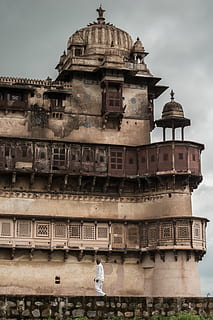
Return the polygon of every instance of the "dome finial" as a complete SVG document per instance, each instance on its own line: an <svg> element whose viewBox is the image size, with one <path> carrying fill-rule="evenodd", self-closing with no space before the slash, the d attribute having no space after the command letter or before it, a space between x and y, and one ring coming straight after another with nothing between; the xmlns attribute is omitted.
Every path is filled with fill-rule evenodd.
<svg viewBox="0 0 213 320"><path fill-rule="evenodd" d="M175 100L174 99L174 94L175 94L173 90L173 88L170 93L171 97L171 101Z"/></svg>
<svg viewBox="0 0 213 320"><path fill-rule="evenodd" d="M99 8L95 10L97 11L99 16L98 17L97 19L99 24L103 24L105 22L105 18L103 17L103 13L106 11L102 9L102 5L100 4Z"/></svg>

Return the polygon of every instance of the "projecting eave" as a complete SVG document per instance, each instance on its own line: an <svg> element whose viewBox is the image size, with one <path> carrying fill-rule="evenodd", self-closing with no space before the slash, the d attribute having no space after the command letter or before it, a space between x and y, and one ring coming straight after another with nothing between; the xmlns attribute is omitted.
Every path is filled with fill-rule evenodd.
<svg viewBox="0 0 213 320"><path fill-rule="evenodd" d="M169 88L168 86L154 86L150 88L149 86L149 93L152 97L153 96L154 99L158 98L161 94Z"/></svg>
<svg viewBox="0 0 213 320"><path fill-rule="evenodd" d="M156 84L162 79L159 77L155 77L147 75L138 74L134 76L136 77L134 78L140 79L144 81L146 81L147 84L149 89L149 95L153 97L155 99L159 97L163 92L169 88L168 86L158 85L157 87Z"/></svg>
<svg viewBox="0 0 213 320"><path fill-rule="evenodd" d="M55 81L65 81L70 79L70 70L64 70L60 72L57 77Z"/></svg>
<svg viewBox="0 0 213 320"><path fill-rule="evenodd" d="M1 83L0 81L0 88L7 88L19 90L24 91L32 92L36 89L31 85L24 84L8 83Z"/></svg>
<svg viewBox="0 0 213 320"><path fill-rule="evenodd" d="M135 77L139 79L144 79L142 80L146 79L147 83L152 86L153 86L161 80L161 78L159 77L155 77L151 75L145 74L138 73L140 74L136 74Z"/></svg>

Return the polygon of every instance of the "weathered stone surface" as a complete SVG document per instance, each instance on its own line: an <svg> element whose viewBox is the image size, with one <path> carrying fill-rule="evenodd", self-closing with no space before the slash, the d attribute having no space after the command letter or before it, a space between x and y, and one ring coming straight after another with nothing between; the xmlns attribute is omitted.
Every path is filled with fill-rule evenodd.
<svg viewBox="0 0 213 320"><path fill-rule="evenodd" d="M154 316L155 315L159 315L160 311L159 313L159 310L155 310L150 313Z"/></svg>
<svg viewBox="0 0 213 320"><path fill-rule="evenodd" d="M73 308L74 306L74 304L72 303L67 303L67 305L69 308Z"/></svg>
<svg viewBox="0 0 213 320"><path fill-rule="evenodd" d="M16 309L12 309L11 312L12 315L17 316L19 315L19 311Z"/></svg>
<svg viewBox="0 0 213 320"><path fill-rule="evenodd" d="M88 311L87 314L88 318L95 318L96 316L96 311Z"/></svg>
<svg viewBox="0 0 213 320"><path fill-rule="evenodd" d="M137 317L141 317L142 315L142 313L140 309L135 309L135 316Z"/></svg>
<svg viewBox="0 0 213 320"><path fill-rule="evenodd" d="M49 308L47 308L43 310L42 311L41 313L42 317L49 317L51 312L50 313L50 309Z"/></svg>
<svg viewBox="0 0 213 320"><path fill-rule="evenodd" d="M72 312L72 316L75 317L84 317L85 312L84 309L74 309Z"/></svg>
<svg viewBox="0 0 213 320"><path fill-rule="evenodd" d="M108 318L111 318L115 316L115 313L113 312L108 312L107 315Z"/></svg>
<svg viewBox="0 0 213 320"><path fill-rule="evenodd" d="M23 319L33 318L37 319L50 317L54 319L60 319L68 317L78 318L86 316L90 319L104 319L111 318L115 316L129 318L137 317L141 318L148 319L153 315L165 315L170 316L174 315L178 312L189 312L193 314L208 315L213 315L213 310L208 306L213 306L213 298L204 298L201 300L194 298L187 299L187 302L184 298L179 301L173 298L153 299L152 308L148 308L146 302L146 298L141 298L141 302L138 304L138 298L119 297L110 297L103 301L94 297L68 297L56 297L54 302L44 297L39 297L35 300L34 296L26 298L26 309L22 310L24 307L21 303L17 309L17 302L21 302L20 298L16 300L14 297L0 297L1 301L0 316L2 319L6 317L13 319L23 317ZM35 306L35 302L42 302L43 306L40 306L31 310L31 306ZM76 305L81 305L81 308L76 308Z"/></svg>
<svg viewBox="0 0 213 320"><path fill-rule="evenodd" d="M16 303L12 301L7 301L7 305L9 308L14 307L16 307Z"/></svg>
<svg viewBox="0 0 213 320"><path fill-rule="evenodd" d="M36 309L32 310L32 313L33 317L37 318L40 317L40 310L39 309Z"/></svg>
<svg viewBox="0 0 213 320"><path fill-rule="evenodd" d="M104 307L105 303L104 301L96 301L97 308L98 307Z"/></svg>
<svg viewBox="0 0 213 320"><path fill-rule="evenodd" d="M22 316L26 317L30 317L30 313L29 309L27 309L22 312Z"/></svg>
<svg viewBox="0 0 213 320"><path fill-rule="evenodd" d="M39 307L39 306L43 306L44 304L44 303L40 301L36 301L35 304L35 305Z"/></svg>
<svg viewBox="0 0 213 320"><path fill-rule="evenodd" d="M90 308L91 308L92 304L91 302L90 302L85 305Z"/></svg>
<svg viewBox="0 0 213 320"><path fill-rule="evenodd" d="M29 307L31 306L31 301L26 301L26 306Z"/></svg>
<svg viewBox="0 0 213 320"><path fill-rule="evenodd" d="M77 302L75 307L77 308L81 308L82 307L82 303L81 302Z"/></svg>
<svg viewBox="0 0 213 320"><path fill-rule="evenodd" d="M134 316L134 313L132 312L125 312L124 315L126 318L130 318Z"/></svg>

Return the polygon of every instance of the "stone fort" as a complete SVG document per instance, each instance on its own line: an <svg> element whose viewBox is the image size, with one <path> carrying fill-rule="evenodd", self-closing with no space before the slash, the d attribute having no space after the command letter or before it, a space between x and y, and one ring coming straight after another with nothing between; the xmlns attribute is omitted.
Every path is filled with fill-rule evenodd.
<svg viewBox="0 0 213 320"><path fill-rule="evenodd" d="M184 131L191 121L185 117L182 106L175 100L173 90L168 102L163 106L161 119L154 120L154 101L169 87L158 84L161 78L152 75L145 62L146 52L140 39L133 40L128 33L105 21L104 10L99 6L97 20L78 30L68 39L67 48L59 59L57 79L36 80L20 78L0 77L0 280L0 294L91 296L95 294L94 288L95 258L101 258L105 271L104 289L110 296L200 296L198 262L206 251L206 238L205 233L207 218L192 216L191 194L202 180L200 159L201 151L205 148L202 144L184 140ZM150 134L155 127L162 127L162 140L151 144Z"/></svg>

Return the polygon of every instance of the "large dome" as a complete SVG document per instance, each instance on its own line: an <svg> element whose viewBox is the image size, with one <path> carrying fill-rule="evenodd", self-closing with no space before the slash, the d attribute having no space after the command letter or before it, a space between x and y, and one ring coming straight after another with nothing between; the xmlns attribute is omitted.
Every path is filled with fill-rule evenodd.
<svg viewBox="0 0 213 320"><path fill-rule="evenodd" d="M58 79L63 79L63 81L70 71L83 71L90 72L97 71L98 68L104 68L121 70L130 70L134 69L134 71L140 72L145 75L152 76L145 63L144 64L144 59L147 54L144 50L143 44L138 37L136 43L134 43L130 35L126 32L116 27L110 23L106 23L103 14L105 10L100 7L97 9L98 15L97 21L90 23L85 27L78 30L72 35L70 37L67 44L67 49L60 58L59 62L56 68L58 69L59 73Z"/></svg>
<svg viewBox="0 0 213 320"><path fill-rule="evenodd" d="M101 8L97 9L99 15L97 21L89 24L88 26L77 31L68 39L67 49L70 50L73 45L81 45L85 46L84 54L86 55L95 54L93 53L104 54L108 48L112 48L117 49L123 54L129 54L134 44L132 39L130 35L126 32L120 29L109 23L105 23L105 19L103 15L104 10L100 7Z"/></svg>

